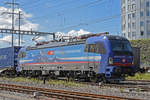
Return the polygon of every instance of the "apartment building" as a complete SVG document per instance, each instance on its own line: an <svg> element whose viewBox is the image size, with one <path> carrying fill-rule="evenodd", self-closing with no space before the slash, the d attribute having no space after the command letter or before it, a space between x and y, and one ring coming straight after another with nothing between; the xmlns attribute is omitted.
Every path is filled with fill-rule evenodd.
<svg viewBox="0 0 150 100"><path fill-rule="evenodd" d="M122 32L122 36L123 36L131 40L138 39L146 38L150 38L150 0L121 0L121 22Z"/></svg>

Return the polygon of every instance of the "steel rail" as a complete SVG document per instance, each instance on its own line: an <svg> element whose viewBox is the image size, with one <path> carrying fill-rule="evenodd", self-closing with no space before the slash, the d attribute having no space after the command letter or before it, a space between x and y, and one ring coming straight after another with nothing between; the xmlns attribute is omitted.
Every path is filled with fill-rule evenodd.
<svg viewBox="0 0 150 100"><path fill-rule="evenodd" d="M101 83L101 86L99 87L108 87L123 88L139 88L146 91L150 91L150 85L149 87L150 83L150 80L130 80L128 81L129 80L125 81L127 83L117 83L109 84ZM99 86L99 83L87 82L75 82L78 83L85 84L86 85Z"/></svg>
<svg viewBox="0 0 150 100"><path fill-rule="evenodd" d="M136 90L137 89L141 89L141 91L150 91L150 87L146 86L142 86L136 85L138 86L132 85L126 85L112 84L105 84L102 86L113 88L123 88L132 90L132 89Z"/></svg>
<svg viewBox="0 0 150 100"><path fill-rule="evenodd" d="M61 99L65 99L64 98L66 99L71 98L69 99L84 100L94 100L105 99L109 100L107 99L112 100L139 100L141 99L127 98L123 97L109 96L105 95L93 94L88 93L74 92L71 91L57 90L45 88L32 87L28 86L15 85L9 84L0 84L0 89L12 91L22 92L31 93L33 94L34 92L38 92L42 95L44 96L53 97Z"/></svg>
<svg viewBox="0 0 150 100"><path fill-rule="evenodd" d="M136 82L150 82L150 80L127 80L125 81Z"/></svg>
<svg viewBox="0 0 150 100"><path fill-rule="evenodd" d="M36 99L28 98L23 98L23 97L12 94L8 94L0 93L0 97L4 99L2 100L7 100L7 98L10 100L10 99L17 100L34 100Z"/></svg>

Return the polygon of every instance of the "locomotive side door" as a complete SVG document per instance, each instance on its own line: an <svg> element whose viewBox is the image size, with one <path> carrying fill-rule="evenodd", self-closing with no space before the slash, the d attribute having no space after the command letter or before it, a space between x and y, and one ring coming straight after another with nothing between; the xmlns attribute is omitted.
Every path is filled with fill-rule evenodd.
<svg viewBox="0 0 150 100"><path fill-rule="evenodd" d="M87 63L88 68L90 68L94 70L96 71L94 72L98 72L99 68L100 65L102 67L99 69L104 69L102 68L106 66L102 65L104 63L101 64L102 55L105 55L106 54L106 50L103 43L99 42L100 43L91 44L87 44L85 48L85 52L87 52L88 65Z"/></svg>
<svg viewBox="0 0 150 100"><path fill-rule="evenodd" d="M96 63L95 58L96 54L95 53L96 47L95 49L95 44L87 44L85 49L87 49L85 51L87 52L87 56L88 64L87 65L90 70L93 70L91 69L95 68L96 64L95 61Z"/></svg>

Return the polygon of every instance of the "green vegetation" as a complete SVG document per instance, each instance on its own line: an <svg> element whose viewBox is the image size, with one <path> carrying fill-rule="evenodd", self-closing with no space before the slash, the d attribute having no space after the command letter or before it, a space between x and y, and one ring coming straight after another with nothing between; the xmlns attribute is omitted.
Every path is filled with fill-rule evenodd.
<svg viewBox="0 0 150 100"><path fill-rule="evenodd" d="M42 81L38 79L34 78L29 78L19 77L15 77L17 78L13 78L9 79L12 81L19 82L32 82L40 84Z"/></svg>
<svg viewBox="0 0 150 100"><path fill-rule="evenodd" d="M62 85L66 86L79 87L83 86L83 84L72 82L74 81L69 81L55 80L50 80L47 82L51 85Z"/></svg>
<svg viewBox="0 0 150 100"><path fill-rule="evenodd" d="M56 80L46 80L46 84L55 85L62 85L66 86L70 87L68 86L75 87L81 87L85 85L71 81ZM42 80L35 78L30 78L20 77L12 78L0 77L4 80L18 82L25 82L30 83L43 84L43 80Z"/></svg>
<svg viewBox="0 0 150 100"><path fill-rule="evenodd" d="M132 46L135 47L139 47L140 49L140 55L141 59L140 57L142 63L146 64L146 65L150 66L150 39L142 39L140 40L132 40L130 41Z"/></svg>
<svg viewBox="0 0 150 100"><path fill-rule="evenodd" d="M6 80L6 77L2 77L1 76L2 80Z"/></svg>
<svg viewBox="0 0 150 100"><path fill-rule="evenodd" d="M140 56L141 64L145 64L143 65L145 66L142 65L142 67L146 67L150 67L150 39L142 39L140 40L132 40L130 41L132 46L135 47L139 47L140 49ZM142 74L143 73L138 73L133 77L126 77L127 80L150 80L150 73L146 73Z"/></svg>
<svg viewBox="0 0 150 100"><path fill-rule="evenodd" d="M150 73L137 73L135 76L131 77L130 76L125 78L128 80L150 80Z"/></svg>
<svg viewBox="0 0 150 100"><path fill-rule="evenodd" d="M120 92L123 93L124 89L122 88L120 88Z"/></svg>
<svg viewBox="0 0 150 100"><path fill-rule="evenodd" d="M141 88L137 88L136 91L137 92L141 92Z"/></svg>

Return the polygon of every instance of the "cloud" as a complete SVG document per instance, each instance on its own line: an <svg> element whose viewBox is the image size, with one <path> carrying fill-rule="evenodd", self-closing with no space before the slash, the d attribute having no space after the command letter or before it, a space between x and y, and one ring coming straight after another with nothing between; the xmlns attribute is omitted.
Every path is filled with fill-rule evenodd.
<svg viewBox="0 0 150 100"><path fill-rule="evenodd" d="M12 42L12 38L9 34L8 36L6 36L2 38L0 38L0 43L4 43L5 42L11 44ZM14 39L14 44L18 44L18 39ZM25 41L23 40L21 40L21 43L25 43Z"/></svg>
<svg viewBox="0 0 150 100"><path fill-rule="evenodd" d="M12 17L11 16L13 15L7 13L10 12L11 14L11 9L6 8L4 7L0 7L0 28L7 28L11 29L12 27ZM32 18L32 14L28 14L22 10L20 8L18 12L18 9L15 9L14 11L15 13L19 13L20 10L22 15L21 16L22 20L21 18L21 29L24 30L32 30L30 29L35 30L39 29L38 28L38 24L35 24L29 21L28 22L28 18ZM18 29L18 15L15 15L14 18L15 25L14 26L15 29Z"/></svg>
<svg viewBox="0 0 150 100"><path fill-rule="evenodd" d="M85 34L90 34L91 32L86 31L82 29L81 28L78 32L78 34L79 36Z"/></svg>
<svg viewBox="0 0 150 100"><path fill-rule="evenodd" d="M18 41L20 39L15 39L14 43L15 41L15 44L19 44ZM23 44L26 42L23 40L20 41L22 45Z"/></svg>
<svg viewBox="0 0 150 100"><path fill-rule="evenodd" d="M34 24L26 20L24 20L25 24L23 25L21 25L21 29L24 30L32 30L30 29L34 30L37 30L38 24Z"/></svg>
<svg viewBox="0 0 150 100"><path fill-rule="evenodd" d="M63 37L64 38L68 39L70 37L74 37L86 34L90 34L91 32L86 31L82 29L78 30L80 31L72 30L66 33L62 32L56 32L55 36L56 34L56 40L58 40ZM48 41L53 40L53 36L51 35L47 36L49 37L38 37L38 36L33 38L32 40L34 40L34 42ZM67 36L65 37L62 36Z"/></svg>
<svg viewBox="0 0 150 100"><path fill-rule="evenodd" d="M84 34L88 34L91 33L82 29L81 29L78 31L72 30L69 32L68 33L69 36L79 36Z"/></svg>
<svg viewBox="0 0 150 100"><path fill-rule="evenodd" d="M0 38L0 43L3 42L11 43L11 38L12 40L11 36L6 36L2 38Z"/></svg>
<svg viewBox="0 0 150 100"><path fill-rule="evenodd" d="M14 11L15 13L19 13L20 10L21 12L21 30L28 30L28 31L32 29L32 30L36 31L37 30L39 25L31 22L28 20L28 18L32 18L32 14L29 14L25 12L21 9L17 10L19 9L15 9ZM0 28L2 28L11 29L12 27L12 15L10 14L8 14L8 12L11 13L11 9L10 9L0 6ZM0 43L2 44L7 43L11 44L12 40L11 35L6 35L8 36L5 36L1 38L0 39ZM18 19L19 21L18 17L20 16L16 15L14 17L14 29L18 30L18 21L19 23ZM14 36L14 44L18 44L18 39L15 38L15 34ZM22 39L21 43L25 43L27 41L23 41Z"/></svg>
<svg viewBox="0 0 150 100"><path fill-rule="evenodd" d="M69 36L74 37L86 34L90 34L91 32L86 31L82 29L78 30L80 31L72 30L66 33L62 32L58 32L56 33L56 37Z"/></svg>
<svg viewBox="0 0 150 100"><path fill-rule="evenodd" d="M41 36L36 36L32 38L33 43L34 42L38 42L45 41L47 39L45 37Z"/></svg>
<svg viewBox="0 0 150 100"><path fill-rule="evenodd" d="M32 14L28 14L21 10L22 13L24 17L28 18L32 18Z"/></svg>
<svg viewBox="0 0 150 100"><path fill-rule="evenodd" d="M65 36L69 36L73 37L78 36L85 34L89 34L91 33L82 29L78 30L80 31L72 30L66 33L62 32L57 32L56 35L59 40L61 38L59 37ZM49 37L37 36L33 38L32 37L32 41L36 43L39 42L52 40L52 36ZM11 44L11 38L12 40L11 35L7 35L9 36L5 36L2 38L0 38L0 43L6 43L4 42ZM15 36L14 38L14 44L18 44L18 39L15 39ZM23 40L22 39L21 44L27 43L25 40ZM29 45L28 43L27 45Z"/></svg>

